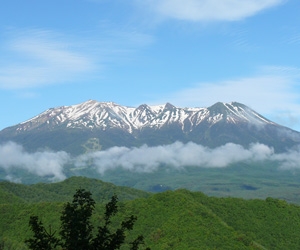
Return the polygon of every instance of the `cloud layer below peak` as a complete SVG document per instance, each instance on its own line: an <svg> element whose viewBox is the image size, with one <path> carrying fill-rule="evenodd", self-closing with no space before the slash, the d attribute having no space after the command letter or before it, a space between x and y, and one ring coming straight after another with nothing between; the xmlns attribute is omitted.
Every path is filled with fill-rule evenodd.
<svg viewBox="0 0 300 250"><path fill-rule="evenodd" d="M243 162L256 163L266 161L274 161L278 162L281 169L289 170L294 169L300 169L298 162L300 155L300 148L283 153L275 153L272 147L258 143L251 144L246 148L240 145L232 143L228 143L222 146L213 149L191 142L185 144L180 142L176 142L172 144L150 147L146 145L139 147L128 148L126 147L113 147L103 151L98 151L82 155L75 159L74 163L78 168L89 165L95 168L100 174L104 174L106 171L121 168L128 171L136 172L149 173L157 171L162 166L168 168L180 170L190 167L209 168L224 168L236 163Z"/></svg>
<svg viewBox="0 0 300 250"><path fill-rule="evenodd" d="M191 166L195 167L214 168L222 168L238 162L251 160L255 161L268 160L274 153L273 149L263 144L252 144L248 150L237 144L229 143L223 146L213 149L208 148L191 142L186 144L179 142L163 146L149 147L145 145L139 148L114 147L104 151L100 151L80 156L77 160L76 164L79 166L85 166L89 162L93 161L93 166L102 174L109 170L110 170L120 167L126 170L137 172L144 172L148 173L156 171L161 166L166 166L166 168L179 169L183 169Z"/></svg>
<svg viewBox="0 0 300 250"><path fill-rule="evenodd" d="M100 174L105 174L106 171L120 169L127 171L142 173L151 173L157 171L162 167L167 169L182 170L190 167L207 168L224 168L240 162L257 163L265 161L274 161L278 162L281 169L291 170L300 168L299 162L300 154L299 149L283 153L275 153L273 149L266 145L257 143L245 148L240 145L229 143L213 149L202 146L191 142L186 144L178 142L168 145L149 147L145 145L139 148L113 147L104 151L98 151L85 154L76 157L72 157L67 153L62 151L58 152L42 151L31 153L26 152L22 146L13 142L8 142L0 145L0 169L2 173L6 173L6 178L12 180L13 176L16 171L26 171L32 174L52 180L62 180L66 178L66 172L69 171L67 166L72 166L79 171L87 167L93 169Z"/></svg>

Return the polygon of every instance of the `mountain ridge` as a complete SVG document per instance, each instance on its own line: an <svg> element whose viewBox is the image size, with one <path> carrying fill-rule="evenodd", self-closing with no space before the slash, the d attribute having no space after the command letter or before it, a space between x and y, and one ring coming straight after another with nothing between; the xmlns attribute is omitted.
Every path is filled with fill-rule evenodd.
<svg viewBox="0 0 300 250"><path fill-rule="evenodd" d="M161 105L152 105L143 104L136 107L123 106L112 102L100 102L93 100L89 100L80 104L51 108L28 120L0 131L0 142L14 141L23 145L29 150L48 148L55 150L64 150L75 154L84 153L83 145L96 138L99 142L102 149L117 146L133 147L145 144L152 146L172 143L178 141L185 143L190 141L210 147L216 147L230 142L247 146L252 143L263 143L280 151L287 150L300 144L300 133L271 121L245 105L237 102L224 103L218 102L207 108L181 108L168 103Z"/></svg>
<svg viewBox="0 0 300 250"><path fill-rule="evenodd" d="M245 105L237 102L226 103L218 102L207 108L180 108L168 103L161 105L150 106L146 104L142 104L136 108L117 104L113 102L98 102L94 100L90 100L76 105L58 107L49 109L30 119L23 122L19 123L18 131L34 129L45 122L52 126L64 124L67 128L79 128L84 127L92 129L99 128L105 130L109 125L126 129L130 134L134 130L146 127L155 127L159 128L166 123L180 122L183 126L185 122L190 122L192 126L198 124L207 118L208 122L213 124L224 118L229 122L241 122L250 121L249 118L252 118L252 122L276 124L260 115L256 112Z"/></svg>

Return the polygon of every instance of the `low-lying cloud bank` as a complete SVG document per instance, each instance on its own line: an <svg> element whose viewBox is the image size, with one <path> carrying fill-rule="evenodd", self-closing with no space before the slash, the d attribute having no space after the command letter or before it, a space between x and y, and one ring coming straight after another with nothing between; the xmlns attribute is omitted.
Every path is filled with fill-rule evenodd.
<svg viewBox="0 0 300 250"><path fill-rule="evenodd" d="M137 148L113 147L105 151L99 151L80 156L77 160L76 164L79 166L83 166L92 160L94 167L101 173L119 167L127 170L141 172L154 172L160 165L165 165L170 168L181 169L188 166L207 167L219 168L228 166L230 164L251 159L255 161L267 159L273 154L273 149L261 144L252 144L248 150L239 145L230 143L220 147L212 149L193 143L185 144L178 142L169 145L152 147L144 146Z"/></svg>
<svg viewBox="0 0 300 250"><path fill-rule="evenodd" d="M122 168L129 171L150 173L156 171L160 166L164 166L174 169L183 169L190 166L196 167L215 168L223 168L235 163L242 162L257 162L267 160L276 161L280 162L281 169L300 169L300 149L294 150L284 153L276 154L273 149L263 144L252 144L247 148L231 143L212 149L191 142L186 144L178 142L168 145L152 147L144 146L138 148L114 147L104 151L100 151L89 153L73 158L65 152L54 152L46 151L31 153L26 152L23 147L13 142L10 142L0 145L0 169L4 170L8 175L12 171L20 169L25 170L41 177L48 177L54 180L62 180L66 178L64 168L66 164L72 164L79 168L92 165L100 174L104 174L108 170L113 170L117 168Z"/></svg>
<svg viewBox="0 0 300 250"><path fill-rule="evenodd" d="M46 151L31 153L26 152L22 146L13 142L7 142L7 143L0 145L0 169L2 169L9 173L13 170L26 170L31 173L43 177L48 176L54 180L62 180L66 178L63 169L64 165L68 163L71 159L69 155L65 152L56 152Z"/></svg>

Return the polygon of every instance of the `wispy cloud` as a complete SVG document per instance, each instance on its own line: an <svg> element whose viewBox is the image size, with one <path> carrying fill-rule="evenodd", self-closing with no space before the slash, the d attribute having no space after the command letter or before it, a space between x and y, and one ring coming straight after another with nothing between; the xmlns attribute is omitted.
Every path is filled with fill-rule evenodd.
<svg viewBox="0 0 300 250"><path fill-rule="evenodd" d="M299 45L300 43L300 33L298 29L298 26L294 27L296 28L290 27L289 27L285 30L287 31L282 38L282 42L290 46L291 45Z"/></svg>
<svg viewBox="0 0 300 250"><path fill-rule="evenodd" d="M129 26L118 26L108 21L103 21L99 22L97 30L93 31L97 33L97 36L90 35L89 41L84 42L93 48L93 53L96 53L101 58L103 62L110 62L118 60L118 61L131 60L133 54L140 49L146 47L154 42L154 37L146 33L142 32L134 27Z"/></svg>
<svg viewBox="0 0 300 250"><path fill-rule="evenodd" d="M0 59L0 89L26 89L40 87L48 85L71 83L98 77L106 66L112 63L118 63L126 58L131 58L134 52L139 48L147 45L152 42L152 37L148 35L129 28L122 30L115 29L108 23L103 22L98 28L85 34L89 38L74 36L62 35L53 31L41 29L17 30L13 30L7 37L7 41L1 44L0 51L2 55Z"/></svg>
<svg viewBox="0 0 300 250"><path fill-rule="evenodd" d="M230 37L232 39L230 45L232 47L236 50L249 52L256 51L259 47L259 45L254 43L250 41L249 36L249 31L246 29L238 28L234 28L229 31L226 31L225 35Z"/></svg>
<svg viewBox="0 0 300 250"><path fill-rule="evenodd" d="M297 98L296 94L291 90L293 86L288 80L281 77L267 76L256 76L258 77L241 78L233 80L207 83L200 83L191 88L184 89L171 95L169 99L177 105L182 106L209 106L216 102L221 101L227 102L236 101L260 107L260 111L267 112L272 109L283 108L282 103L290 104Z"/></svg>
<svg viewBox="0 0 300 250"><path fill-rule="evenodd" d="M261 72L256 76L240 78L225 81L215 82L205 82L196 84L192 87L183 89L172 94L166 97L168 101L178 106L184 107L188 106L197 107L206 107L220 101L227 102L237 101L247 105L253 109L271 119L275 119L276 122L286 126L300 126L300 106L299 104L300 96L298 80L300 79L300 70L296 68L275 66L269 66L267 67L262 67ZM156 102L163 102L162 99ZM273 117L275 113L277 117Z"/></svg>
<svg viewBox="0 0 300 250"><path fill-rule="evenodd" d="M7 89L20 89L38 87L46 85L75 81L80 74L85 73L93 69L94 65L92 59L85 55L78 52L72 48L72 44L62 41L61 37L54 33L46 30L27 30L22 32L17 32L17 34L6 43L6 47L2 49L4 54L8 54L8 56L0 59L0 88ZM9 61L3 61L9 57Z"/></svg>
<svg viewBox="0 0 300 250"><path fill-rule="evenodd" d="M223 1L216 0L135 0L140 4L144 5L163 16L167 18L171 18L190 21L234 21L243 19L254 15L261 11L280 4L285 0L221 0Z"/></svg>

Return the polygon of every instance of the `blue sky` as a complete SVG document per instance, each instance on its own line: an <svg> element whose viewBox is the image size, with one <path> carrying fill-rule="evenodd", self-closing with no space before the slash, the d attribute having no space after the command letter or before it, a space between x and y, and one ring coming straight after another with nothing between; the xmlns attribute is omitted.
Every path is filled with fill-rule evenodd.
<svg viewBox="0 0 300 250"><path fill-rule="evenodd" d="M296 0L96 0L29 0L25 1L11 0L3 3L0 9L0 114L0 129L22 122L52 107L77 104L92 99L99 101L112 101L125 106L137 106L144 103L151 104L162 104L168 102L181 107L207 107L219 101L226 102L237 101L247 105L273 121L300 131L300 1Z"/></svg>

